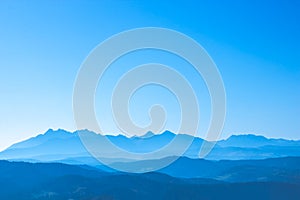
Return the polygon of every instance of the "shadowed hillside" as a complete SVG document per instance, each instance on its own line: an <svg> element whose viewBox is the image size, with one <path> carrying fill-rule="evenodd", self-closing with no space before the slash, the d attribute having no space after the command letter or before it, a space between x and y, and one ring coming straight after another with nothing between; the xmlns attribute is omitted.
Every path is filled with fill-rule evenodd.
<svg viewBox="0 0 300 200"><path fill-rule="evenodd" d="M106 173L84 166L73 166L62 164L34 164L28 163L0 161L0 199L16 199L20 200L31 199L53 199L57 200L74 199L155 199L221 199L242 199L251 200L255 199L260 200L270 199L277 200L285 199L294 200L299 199L300 195L300 185L292 183L266 182L232 183L221 182L208 179L180 179L157 173L135 174L113 173Z"/></svg>

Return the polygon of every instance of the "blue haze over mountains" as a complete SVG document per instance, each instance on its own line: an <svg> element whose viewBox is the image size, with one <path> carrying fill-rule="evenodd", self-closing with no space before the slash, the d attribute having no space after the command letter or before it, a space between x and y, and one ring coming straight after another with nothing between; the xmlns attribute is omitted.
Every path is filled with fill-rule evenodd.
<svg viewBox="0 0 300 200"><path fill-rule="evenodd" d="M170 142L176 135L170 131L166 131L161 134L156 135L150 132L141 137L136 136L129 138L122 135L112 136L105 136L86 130L77 131L72 133L61 129L55 130L50 129L45 133L21 142L14 144L0 153L0 159L39 162L53 162L53 161L72 164L82 164L95 165L99 164L86 150L82 143L78 134L91 135L101 141L104 137L108 137L112 143L128 151L140 153L153 151L162 147ZM218 141L213 149L205 159L210 160L235 160L260 159L281 157L294 156L300 156L300 141L287 140L283 139L269 139L262 136L250 135L234 135L225 140ZM204 140L200 138L195 137L192 143L183 156L190 158L198 158L199 151ZM103 158L116 162L132 161L121 157L112 156L111 152L103 152ZM193 136L182 134L177 135L182 140ZM169 156L181 156L179 155L173 155L171 151Z"/></svg>
<svg viewBox="0 0 300 200"><path fill-rule="evenodd" d="M296 141L280 139L269 139L262 136L250 135L237 135L217 142L214 149L204 160L197 157L199 150L204 140L200 138L195 138L192 144L185 154L179 157L171 153L166 157L150 160L132 160L117 156L112 157L110 152L103 152L103 157L109 161L111 167L125 166L132 171L139 172L141 168L154 166L158 163L167 162L176 156L177 160L171 164L157 171L148 173L128 173L120 172L101 164L87 152L79 137L80 133L94 137L99 143L104 137L108 137L111 141L120 147L133 152L146 152L161 148L172 140L177 135L168 131L158 135L148 132L144 136L128 138L122 135L114 136L103 136L87 130L76 131L72 133L61 129L55 131L50 129L45 133L15 144L0 153L0 199L16 199L20 200L37 199L125 199L207 199L215 200L224 199L236 200L240 199L275 200L287 199L292 200L298 200L300 196L300 141ZM184 140L193 136L179 134L180 139Z"/></svg>

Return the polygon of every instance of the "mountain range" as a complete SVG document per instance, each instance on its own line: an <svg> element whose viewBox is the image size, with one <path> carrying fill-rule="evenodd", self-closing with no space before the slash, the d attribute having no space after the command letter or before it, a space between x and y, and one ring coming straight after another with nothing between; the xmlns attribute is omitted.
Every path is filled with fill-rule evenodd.
<svg viewBox="0 0 300 200"><path fill-rule="evenodd" d="M234 135L225 140L216 141L216 145L204 160L197 157L201 146L206 141L200 138L182 134L177 135L169 131L159 134L147 133L143 136L126 137L122 135L112 136L105 136L86 130L70 132L61 129L55 130L49 129L46 133L38 135L21 142L14 144L0 153L0 199L17 199L21 200L38 199L153 199L208 199L212 200L223 199L254 199L263 200L268 199L279 200L283 199L298 200L300 196L300 141L280 139L272 139L254 135ZM80 140L80 133L93 137L98 143L107 137L111 142L122 148L135 153L143 153L164 147L176 136L180 140L194 139L184 154L180 156L173 154L158 159L134 160L122 157L111 157L111 152L103 152L103 159L110 163L110 167L104 165L90 155ZM123 173L115 170L119 165L137 173ZM158 163L167 163L171 160L175 161L160 170L154 170ZM142 173L144 168L154 172Z"/></svg>
<svg viewBox="0 0 300 200"><path fill-rule="evenodd" d="M91 135L100 141L106 137L113 143L119 147L132 152L139 153L150 152L163 147L169 143L176 135L170 131L166 131L161 134L154 134L150 132L141 137L126 137L122 135L112 136L105 136L86 130L70 132L61 129L55 130L49 129L47 132L28 139L24 141L14 144L0 153L0 159L7 160L39 162L58 162L70 164L86 164L94 166L101 164L89 154L80 139L79 134L86 134ZM205 158L208 160L241 160L273 158L292 156L300 156L300 141L280 139L270 139L260 136L248 134L249 135L234 135L225 140L217 141L213 149ZM197 157L204 140L195 136L191 145L182 156L193 158L199 158ZM126 162L136 161L119 157L111 157L111 152L102 152L104 159L111 163ZM177 136L181 141L194 136L182 134ZM169 156L180 156L182 155L173 155L171 151Z"/></svg>

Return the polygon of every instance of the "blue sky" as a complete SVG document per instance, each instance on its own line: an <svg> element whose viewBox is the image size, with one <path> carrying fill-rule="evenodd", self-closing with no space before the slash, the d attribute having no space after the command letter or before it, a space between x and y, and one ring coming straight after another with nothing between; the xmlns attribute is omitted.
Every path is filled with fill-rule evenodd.
<svg viewBox="0 0 300 200"><path fill-rule="evenodd" d="M43 132L50 128L62 128L75 131L72 108L72 99L73 85L80 66L84 59L95 46L112 35L130 29L151 26L169 28L179 31L193 38L204 47L216 63L223 78L227 96L227 116L222 137L227 137L231 134L252 133L273 137L300 139L300 48L299 1L250 1L246 3L237 1L216 2L206 1L164 1L114 1L42 1L0 1L0 94L0 150L13 143ZM165 104L170 116L166 129L174 130L178 124L178 109L174 97L161 89L150 86L138 92L133 98L130 108L133 120L142 125L147 124L146 108L153 103ZM132 65L155 61L173 65L190 80L197 90L204 124L209 121L209 101L201 78L197 77L186 67L182 68L179 60L171 56L157 52L144 52L143 54L129 55L120 66L128 66L120 70L129 69ZM98 87L96 99L97 116L99 120L107 119L104 129L108 132L116 132L115 128L111 125L110 115L101 98L101 86ZM112 83L119 69L116 64L104 79ZM158 91L163 95L157 97L150 95Z"/></svg>

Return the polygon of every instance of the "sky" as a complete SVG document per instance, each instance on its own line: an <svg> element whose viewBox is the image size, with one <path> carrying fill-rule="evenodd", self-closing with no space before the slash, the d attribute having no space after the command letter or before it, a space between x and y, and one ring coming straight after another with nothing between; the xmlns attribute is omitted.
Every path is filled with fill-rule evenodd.
<svg viewBox="0 0 300 200"><path fill-rule="evenodd" d="M120 32L135 28L150 27L160 27L176 30L192 38L204 47L216 64L222 77L226 91L227 105L226 119L221 138L225 138L233 134L241 134L250 133L277 138L300 139L300 38L300 5L299 1L214 1L83 1L4 1L0 2L0 121L0 151L14 143L44 132L50 128L56 129L60 128L72 131L76 129L73 116L72 103L73 87L80 67L84 60L97 45L109 37ZM119 76L138 65L150 62L157 62L172 66L185 76L191 83L199 101L201 116L199 132L204 133L209 124L211 107L208 93L204 83L182 59L164 52L148 50L127 55L111 66L97 87L95 106L98 120L106 133L118 133L111 115L108 98ZM165 129L176 132L180 119L180 110L175 97L167 90L153 85L139 89L132 97L129 108L132 120L138 125L145 126L150 122L146 112L152 104L163 104L168 115Z"/></svg>

